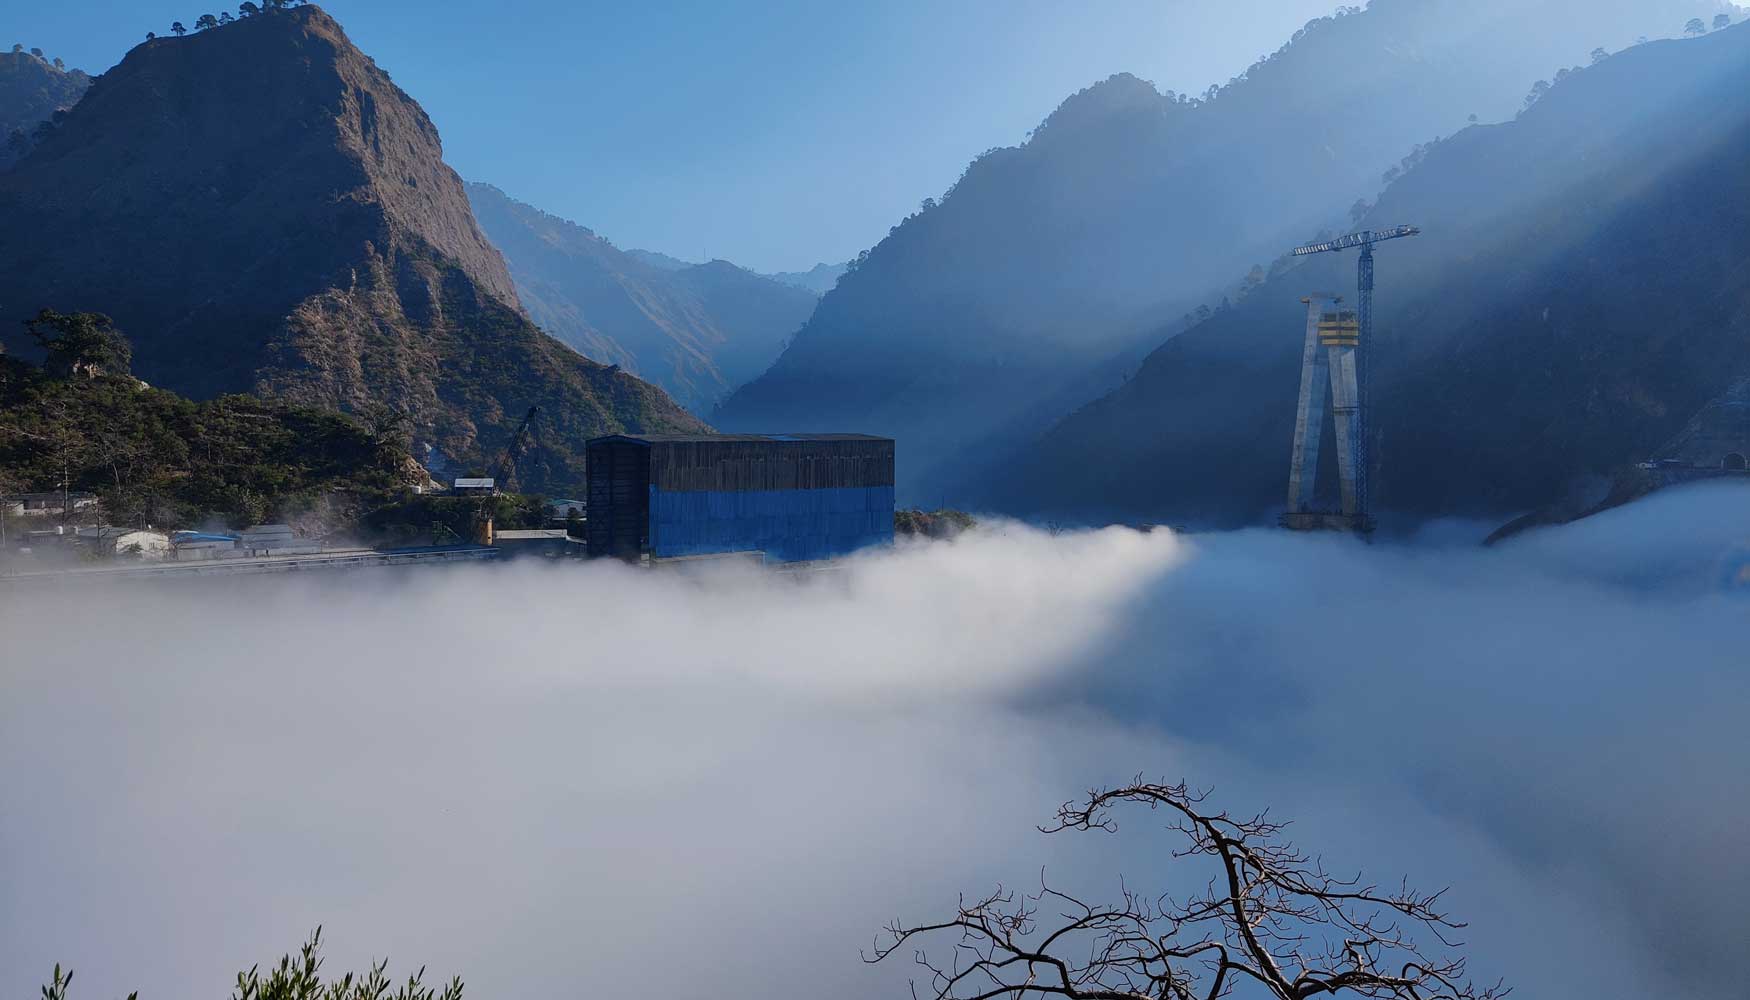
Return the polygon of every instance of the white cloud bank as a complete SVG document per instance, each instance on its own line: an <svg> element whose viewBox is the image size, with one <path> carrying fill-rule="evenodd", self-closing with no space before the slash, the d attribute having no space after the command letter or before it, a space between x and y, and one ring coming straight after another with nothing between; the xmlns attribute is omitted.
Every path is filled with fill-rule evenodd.
<svg viewBox="0 0 1750 1000"><path fill-rule="evenodd" d="M1135 887L1173 869L1145 817L1132 815L1118 838L1036 834L1032 825L1086 785L1144 774L1215 786L1220 804L1296 817L1295 837L1339 864L1453 889L1479 976L1504 975L1528 997L1727 994L1750 923L1748 862L1750 601L1718 592L1717 560L1750 537L1750 494L1722 486L1685 491L1499 549L1395 548L1261 532L1185 539L1117 530L1053 537L1018 527L857 560L847 571L799 581L744 572L685 577L599 565L204 582L147 589L0 595L0 994L29 996L56 960L77 967L76 1000L224 996L235 969L276 956L325 923L332 969L380 956L465 977L474 996L742 998L902 996L909 967L863 967L856 953L888 918L939 915L959 894L1038 876L1108 891L1123 871Z"/></svg>

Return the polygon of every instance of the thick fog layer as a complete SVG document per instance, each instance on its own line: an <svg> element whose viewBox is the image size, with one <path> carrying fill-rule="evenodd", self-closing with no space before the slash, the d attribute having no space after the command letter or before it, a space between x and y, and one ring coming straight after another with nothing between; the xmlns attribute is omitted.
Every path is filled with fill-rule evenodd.
<svg viewBox="0 0 1750 1000"><path fill-rule="evenodd" d="M236 969L273 958L324 923L332 970L387 954L395 965L463 975L475 996L738 998L902 996L909 965L863 966L857 955L887 919L941 915L965 892L1040 878L1101 894L1160 884L1176 866L1146 814L1122 814L1119 835L1039 835L1032 826L1087 785L1145 774L1213 786L1218 805L1294 818L1294 838L1336 866L1451 890L1479 977L1503 976L1526 996L1725 996L1750 927L1750 863L1741 851L1750 805L1746 632L1750 602L1719 585L1725 558L1750 538L1750 490L1696 487L1490 551L1436 541L1403 548L1262 532L1184 538L1119 530L1054 536L1015 526L856 560L845 572L798 579L748 573L687 577L602 565L206 582L173 587L0 593L0 995L28 996L57 960L79 969L78 998L223 996Z"/></svg>

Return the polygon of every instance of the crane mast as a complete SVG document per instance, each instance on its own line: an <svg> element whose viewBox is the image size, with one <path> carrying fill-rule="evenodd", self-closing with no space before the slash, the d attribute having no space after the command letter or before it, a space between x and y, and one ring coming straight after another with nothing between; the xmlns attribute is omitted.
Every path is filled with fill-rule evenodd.
<svg viewBox="0 0 1750 1000"><path fill-rule="evenodd" d="M1360 336L1356 354L1356 364L1358 380L1358 405L1355 419L1356 453L1354 476L1358 516L1366 522L1371 520L1371 500L1370 475L1372 451L1371 422L1371 374L1372 370L1374 265L1373 243L1366 243L1361 246L1358 263L1358 324Z"/></svg>
<svg viewBox="0 0 1750 1000"><path fill-rule="evenodd" d="M490 497L505 488L516 461L526 446L529 429L540 408L536 406L530 406L506 447L490 470L490 495L481 497L478 501L474 516L475 543L488 546L495 545L496 535Z"/></svg>
<svg viewBox="0 0 1750 1000"><path fill-rule="evenodd" d="M531 406L525 414L501 456L491 471L496 489L503 489L509 474L514 468L514 464L526 445L528 431L533 420L539 413L539 406Z"/></svg>

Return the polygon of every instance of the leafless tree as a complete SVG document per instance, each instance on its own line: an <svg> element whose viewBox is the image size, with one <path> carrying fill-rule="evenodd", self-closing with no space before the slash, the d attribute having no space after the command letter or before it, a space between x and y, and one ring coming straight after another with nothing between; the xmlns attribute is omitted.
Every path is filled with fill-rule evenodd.
<svg viewBox="0 0 1750 1000"><path fill-rule="evenodd" d="M913 981L912 994L939 1000L1022 1000L1055 996L1077 1000L1214 1000L1235 993L1292 1000L1344 993L1397 1000L1497 1000L1510 992L1501 985L1473 987L1453 933L1463 927L1439 908L1440 892L1425 895L1406 886L1386 891L1361 879L1336 876L1282 837L1286 824L1262 814L1244 820L1204 808L1206 793L1178 785L1143 783L1141 777L1126 787L1094 790L1083 800L1065 803L1042 832L1116 830L1112 808L1133 803L1171 816L1166 829L1180 840L1171 857L1197 860L1213 871L1204 889L1185 898L1141 895L1124 886L1115 905L1088 903L1046 886L1023 896L1001 889L970 904L963 898L953 919L917 926L892 923L863 960L878 963L909 945L928 979ZM925 939L952 938L951 954L925 954ZM1424 945L1413 939L1418 931L1431 939Z"/></svg>

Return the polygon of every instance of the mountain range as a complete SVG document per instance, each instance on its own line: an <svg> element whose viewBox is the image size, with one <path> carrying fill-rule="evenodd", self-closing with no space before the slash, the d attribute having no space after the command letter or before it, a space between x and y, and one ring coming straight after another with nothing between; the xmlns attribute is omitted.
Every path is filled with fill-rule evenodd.
<svg viewBox="0 0 1750 1000"><path fill-rule="evenodd" d="M833 288L850 267L848 263L829 264L822 261L807 271L787 272L777 272L764 275L778 282L811 291L818 296L824 295Z"/></svg>
<svg viewBox="0 0 1750 1000"><path fill-rule="evenodd" d="M816 293L747 271L725 261L691 264L648 251L623 251L591 230L517 201L491 185L470 183L466 189L474 214L488 238L503 252L520 299L532 319L552 335L591 358L617 365L658 385L695 414L705 414L735 388L761 374L777 357L787 339L802 325L817 303Z"/></svg>
<svg viewBox="0 0 1750 1000"><path fill-rule="evenodd" d="M763 273L752 272L783 284L807 290L818 296L823 295L836 285L837 280L848 270L848 263L831 264L822 262L805 271ZM639 249L629 249L624 252L643 262L664 270L678 270L696 266L698 262L689 262L661 252Z"/></svg>
<svg viewBox="0 0 1750 1000"><path fill-rule="evenodd" d="M1196 311L1280 273L1282 252L1307 236L1348 225L1401 162L1471 121L1511 118L1536 81L1645 34L1668 35L1722 7L1706 0L1381 0L1309 23L1287 45L1230 83L1193 98L1167 93L1123 73L1070 97L1020 146L988 151L938 200L930 200L851 266L768 373L732 395L712 419L725 430L778 427L823 431L853 428L898 437L902 489L932 497L963 473L1041 432L1059 415L1102 393L1167 336L1196 322Z"/></svg>
<svg viewBox="0 0 1750 1000"><path fill-rule="evenodd" d="M183 37L152 39L130 50L0 181L0 218L33 238L0 240L0 325L12 326L41 307L106 312L134 339L136 375L195 398L245 391L307 405L357 411L380 406L404 414L413 427L416 451L436 473L480 467L503 448L527 407L542 407L535 444L519 467L525 489L574 489L583 479L583 439L617 431L694 431L705 427L657 388L618 368L592 361L541 332L523 311L504 260L479 229L430 119L319 7L265 11Z"/></svg>
<svg viewBox="0 0 1750 1000"><path fill-rule="evenodd" d="M518 477L525 489L571 490L583 480L581 441L608 432L725 430L864 431L898 436L902 490L1029 515L1251 523L1280 506L1287 420L1297 384L1301 295L1353 287L1352 258L1287 259L1280 251L1323 230L1410 222L1425 233L1382 250L1377 379L1380 506L1418 517L1522 512L1656 451L1747 375L1738 164L1746 145L1744 28L1608 51L1720 9L1712 0L1481 0L1477 4L1379 0L1312 23L1230 85L1184 98L1122 73L1070 97L1021 145L980 155L956 185L846 267L774 276L631 249L451 172L431 120L316 6L270 11L179 38L149 39L96 80L20 49L0 57L0 114L28 139L0 172L0 216L27 239L0 240L0 327L47 307L108 312L133 340L139 376L195 399L246 391L300 405L405 416L417 455L439 476L489 465L529 406L545 411Z"/></svg>
<svg viewBox="0 0 1750 1000"><path fill-rule="evenodd" d="M1625 464L1658 457L1697 415L1750 374L1750 180L1742 169L1750 143L1750 24L1696 38L1642 44L1563 78L1513 122L1469 128L1438 145L1385 191L1361 225L1416 224L1424 235L1379 248L1375 369L1377 500L1380 509L1421 519L1442 516L1499 517L1557 502L1587 481L1604 482ZM1355 288L1354 256L1325 254L1268 280L1237 304L1158 348L1125 385L1064 420L1001 467L984 499L1009 510L1229 524L1252 522L1283 505L1304 325L1303 294Z"/></svg>

